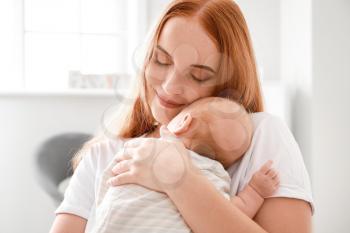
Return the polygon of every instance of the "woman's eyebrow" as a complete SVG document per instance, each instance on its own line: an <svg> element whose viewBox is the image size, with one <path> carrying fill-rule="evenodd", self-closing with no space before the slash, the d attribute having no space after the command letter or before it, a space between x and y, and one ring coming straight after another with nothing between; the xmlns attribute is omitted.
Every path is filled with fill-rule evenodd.
<svg viewBox="0 0 350 233"><path fill-rule="evenodd" d="M205 65L197 64L193 64L190 66L202 69L204 69L213 73L216 73L213 68L210 67ZM168 56L171 58L172 56L163 48L159 45L156 46L156 47L163 52Z"/></svg>
<svg viewBox="0 0 350 233"><path fill-rule="evenodd" d="M171 57L171 55L163 48L159 45L155 46L162 51L168 56Z"/></svg>

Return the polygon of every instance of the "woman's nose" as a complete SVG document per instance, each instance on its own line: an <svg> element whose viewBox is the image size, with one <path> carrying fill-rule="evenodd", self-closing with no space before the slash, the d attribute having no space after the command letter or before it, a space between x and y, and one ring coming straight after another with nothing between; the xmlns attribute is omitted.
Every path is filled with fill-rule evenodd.
<svg viewBox="0 0 350 233"><path fill-rule="evenodd" d="M183 81L180 74L179 75L178 71L175 70L173 71L167 75L166 79L163 81L162 86L163 90L169 95L179 95L183 94L184 86Z"/></svg>

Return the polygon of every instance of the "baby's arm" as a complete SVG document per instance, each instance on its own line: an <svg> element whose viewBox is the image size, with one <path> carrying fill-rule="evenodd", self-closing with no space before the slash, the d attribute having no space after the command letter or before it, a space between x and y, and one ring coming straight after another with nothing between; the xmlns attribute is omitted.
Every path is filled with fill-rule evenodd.
<svg viewBox="0 0 350 233"><path fill-rule="evenodd" d="M251 179L246 187L242 191L237 194L237 196L231 197L231 202L239 208L244 213L251 218L253 218L263 203L265 198L272 195L277 189L279 185L279 179L276 170L271 169L272 161L270 160L262 166L259 171L256 172Z"/></svg>

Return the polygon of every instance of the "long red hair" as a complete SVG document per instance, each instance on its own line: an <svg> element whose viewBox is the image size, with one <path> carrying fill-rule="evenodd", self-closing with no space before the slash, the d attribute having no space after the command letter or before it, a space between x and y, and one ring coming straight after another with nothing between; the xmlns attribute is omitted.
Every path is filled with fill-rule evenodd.
<svg viewBox="0 0 350 233"><path fill-rule="evenodd" d="M155 120L152 115L147 97L147 88L145 76L145 70L151 60L154 48L157 44L161 32L166 22L173 17L196 17L216 45L218 50L222 54L217 75L218 82L215 89L214 96L220 96L233 99L241 103L248 113L263 111L263 101L261 93L254 54L248 28L244 17L238 5L232 0L174 0L167 7L156 26L151 39L139 77L140 83L138 93L132 106L124 119L122 126L114 136L117 138L131 138L138 137L155 129ZM73 168L75 169L81 159L82 153L78 152L72 161ZM95 137L86 143L81 151L95 142L99 140Z"/></svg>

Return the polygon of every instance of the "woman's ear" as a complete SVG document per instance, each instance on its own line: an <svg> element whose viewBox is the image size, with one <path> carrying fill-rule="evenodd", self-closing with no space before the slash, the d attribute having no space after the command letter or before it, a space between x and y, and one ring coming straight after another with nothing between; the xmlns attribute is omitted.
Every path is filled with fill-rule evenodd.
<svg viewBox="0 0 350 233"><path fill-rule="evenodd" d="M186 113L182 118L180 118L178 122L171 127L170 131L177 136L179 136L187 132L190 126L193 119L190 113Z"/></svg>

